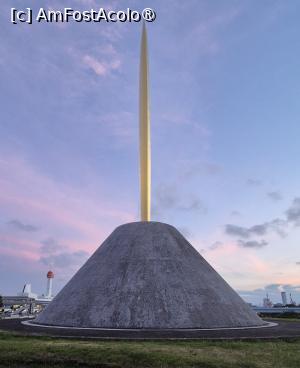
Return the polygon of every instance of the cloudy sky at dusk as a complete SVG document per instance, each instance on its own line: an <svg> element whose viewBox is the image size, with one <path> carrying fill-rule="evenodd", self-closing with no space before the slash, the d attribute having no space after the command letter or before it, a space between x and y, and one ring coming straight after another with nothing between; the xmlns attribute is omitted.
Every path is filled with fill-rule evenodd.
<svg viewBox="0 0 300 368"><path fill-rule="evenodd" d="M273 301L279 301L282 289L293 293L294 298L300 304L300 121L299 24L300 4L297 0L245 1L173 0L156 1L40 0L38 6L58 10L69 6L83 11L102 6L118 10L151 7L158 13L156 21L148 25L151 85L152 154L153 176L153 220L170 223L177 227L222 276L248 301L259 303L268 290ZM41 293L45 290L45 274L50 268L55 272L54 286L56 293L111 232L120 224L139 220L138 125L138 76L141 23L104 23L10 24L10 7L37 9L37 2L32 0L0 0L0 93L1 109L0 132L0 294L14 294L20 291L25 282L31 283L34 291Z"/></svg>

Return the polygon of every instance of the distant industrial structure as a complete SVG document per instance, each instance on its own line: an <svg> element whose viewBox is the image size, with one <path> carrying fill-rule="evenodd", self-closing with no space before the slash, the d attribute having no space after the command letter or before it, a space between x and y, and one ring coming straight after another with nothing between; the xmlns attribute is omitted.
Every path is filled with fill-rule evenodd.
<svg viewBox="0 0 300 368"><path fill-rule="evenodd" d="M45 303L49 302L53 299L52 290L53 281L54 277L54 273L50 270L49 272L48 270L47 276L46 293L39 296L38 295L38 294L33 293L31 289L31 284L25 284L21 293L18 294L18 296L31 298L32 299L36 300L37 302L41 302Z"/></svg>
<svg viewBox="0 0 300 368"><path fill-rule="evenodd" d="M8 316L26 316L35 314L39 312L47 305L51 302L53 298L53 294L52 290L53 284L54 274L52 271L48 271L47 276L46 293L39 296L37 293L32 292L31 283L26 283L23 287L22 292L12 296L3 296L2 299L3 306L2 309L2 313ZM1 312L1 307L0 311Z"/></svg>
<svg viewBox="0 0 300 368"><path fill-rule="evenodd" d="M254 310L258 313L276 314L293 313L300 313L300 304L297 305L296 301L293 298L291 293L289 293L289 301L288 303L287 292L285 291L280 292L281 296L282 303L273 303L268 294L267 292L265 299L264 297L263 300L263 306L252 306Z"/></svg>
<svg viewBox="0 0 300 368"><path fill-rule="evenodd" d="M31 298L32 299L36 299L38 298L38 294L33 293L31 289L31 284L25 284L23 288L22 292L18 293L18 296L23 297Z"/></svg>
<svg viewBox="0 0 300 368"><path fill-rule="evenodd" d="M271 308L273 305L272 301L270 300L268 294L267 294L265 298L263 300L263 306L266 308Z"/></svg>
<svg viewBox="0 0 300 368"><path fill-rule="evenodd" d="M281 291L282 303L283 305L287 305L287 298L286 293L284 290L282 293Z"/></svg>
<svg viewBox="0 0 300 368"><path fill-rule="evenodd" d="M54 274L52 271L48 271L47 276L47 289L45 297L51 299L53 298L52 291L52 286L53 282Z"/></svg>
<svg viewBox="0 0 300 368"><path fill-rule="evenodd" d="M268 292L263 300L263 306L264 308L281 307L296 307L297 305L297 304L293 298L291 293L289 293L289 303L287 299L287 295L286 291L282 291L281 294L282 303L276 303L274 304L269 297Z"/></svg>

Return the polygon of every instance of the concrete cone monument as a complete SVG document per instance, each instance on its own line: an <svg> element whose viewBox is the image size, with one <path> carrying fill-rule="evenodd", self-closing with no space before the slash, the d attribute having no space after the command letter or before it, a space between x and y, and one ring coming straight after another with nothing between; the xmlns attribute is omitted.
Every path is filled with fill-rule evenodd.
<svg viewBox="0 0 300 368"><path fill-rule="evenodd" d="M131 223L119 226L103 243L46 308L36 319L35 324L81 328L156 329L184 329L251 327L260 326L265 324L256 314L173 226L163 223L150 221L151 164L150 159L150 134L147 39L145 24L142 33L140 77L140 164L141 186L141 222Z"/></svg>

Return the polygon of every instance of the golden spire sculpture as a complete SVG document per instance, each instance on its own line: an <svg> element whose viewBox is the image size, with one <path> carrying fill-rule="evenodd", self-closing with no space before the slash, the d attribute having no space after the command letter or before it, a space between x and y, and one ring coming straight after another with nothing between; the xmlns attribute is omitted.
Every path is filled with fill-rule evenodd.
<svg viewBox="0 0 300 368"><path fill-rule="evenodd" d="M151 215L151 154L150 131L149 93L148 61L148 49L146 27L144 23L143 26L141 43L140 66L140 76L139 99L139 119L140 141L140 190L141 212L141 221L150 221Z"/></svg>

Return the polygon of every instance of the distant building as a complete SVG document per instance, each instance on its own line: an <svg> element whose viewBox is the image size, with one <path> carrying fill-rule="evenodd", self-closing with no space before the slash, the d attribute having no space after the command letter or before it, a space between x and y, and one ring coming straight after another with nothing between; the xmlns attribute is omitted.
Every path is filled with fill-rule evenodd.
<svg viewBox="0 0 300 368"><path fill-rule="evenodd" d="M293 300L292 295L290 292L290 305L292 306L296 306L296 302Z"/></svg>
<svg viewBox="0 0 300 368"><path fill-rule="evenodd" d="M42 302L46 304L52 300L53 299L53 295L52 290L54 274L52 271L48 271L47 276L47 280L46 293L38 297L37 298L37 302Z"/></svg>
<svg viewBox="0 0 300 368"><path fill-rule="evenodd" d="M47 278L46 293L41 295L42 296L38 296L38 294L32 292L31 285L32 284L25 284L21 293L18 293L18 296L25 297L33 299L37 301L46 302L50 302L53 298L53 293L52 291L54 274L52 271L48 271L47 276Z"/></svg>
<svg viewBox="0 0 300 368"><path fill-rule="evenodd" d="M285 291L284 291L282 292L281 293L282 303L283 305L287 305L288 304L287 301L287 296Z"/></svg>
<svg viewBox="0 0 300 368"><path fill-rule="evenodd" d="M53 297L52 292L52 287L54 275L55 274L51 271L50 270L47 274L47 288L46 297L51 298Z"/></svg>
<svg viewBox="0 0 300 368"><path fill-rule="evenodd" d="M281 303L275 303L273 306L273 307L278 308L282 308L284 305Z"/></svg>
<svg viewBox="0 0 300 368"><path fill-rule="evenodd" d="M31 284L25 284L21 293L18 293L18 296L31 298L32 299L37 299L38 295L34 293L32 293L31 288Z"/></svg>
<svg viewBox="0 0 300 368"><path fill-rule="evenodd" d="M266 298L263 299L263 306L266 308L272 308L273 304L271 300L270 301L269 297L267 293Z"/></svg>
<svg viewBox="0 0 300 368"><path fill-rule="evenodd" d="M23 287L22 291L15 296L3 296L3 300L4 308L9 308L17 311L22 310L27 310L30 315L34 309L38 311L51 302L53 298L53 290L52 292L54 274L52 271L48 271L47 278L46 293L40 296L36 293L32 292L31 284L27 283Z"/></svg>
<svg viewBox="0 0 300 368"><path fill-rule="evenodd" d="M29 305L35 301L35 299L26 296L22 296L18 295L20 296L3 296L3 301L4 307L18 306L23 305Z"/></svg>

